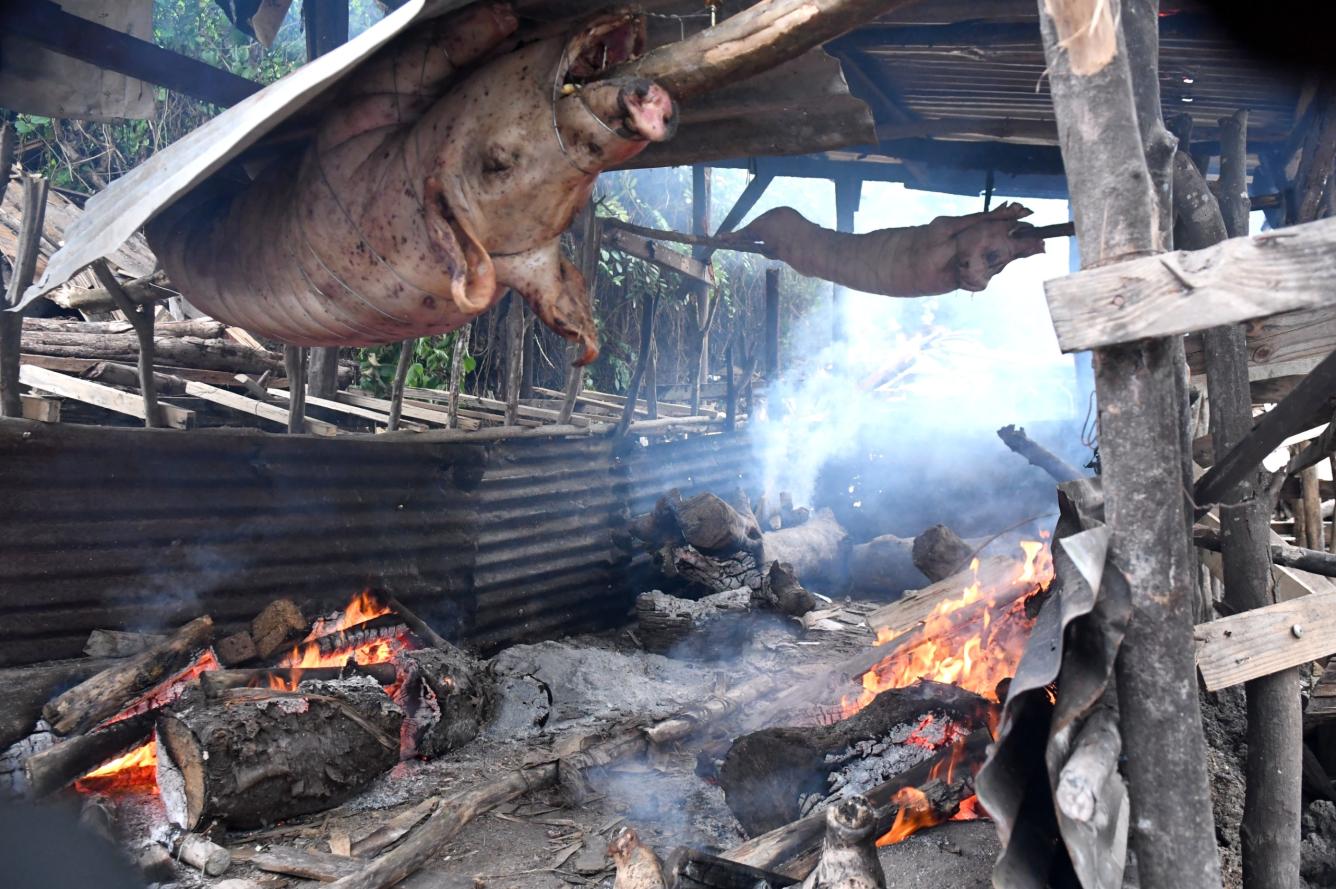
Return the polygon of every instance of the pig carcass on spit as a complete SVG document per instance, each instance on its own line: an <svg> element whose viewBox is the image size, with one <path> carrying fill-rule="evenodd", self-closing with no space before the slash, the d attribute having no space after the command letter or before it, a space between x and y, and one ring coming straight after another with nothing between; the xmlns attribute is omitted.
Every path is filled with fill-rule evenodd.
<svg viewBox="0 0 1336 889"><path fill-rule="evenodd" d="M640 77L590 79L643 50L643 21L629 13L601 14L565 37L543 39L506 51L517 21L508 6L482 2L386 45L327 108L310 145L297 156L272 163L240 190L217 186L178 204L149 224L146 235L172 281L201 311L245 329L299 345L369 345L454 330L492 306L508 286L520 294L549 328L583 346L582 364L597 357L596 332L582 274L559 252L558 237L587 201L598 173L671 136L677 123L674 101L661 86Z"/></svg>

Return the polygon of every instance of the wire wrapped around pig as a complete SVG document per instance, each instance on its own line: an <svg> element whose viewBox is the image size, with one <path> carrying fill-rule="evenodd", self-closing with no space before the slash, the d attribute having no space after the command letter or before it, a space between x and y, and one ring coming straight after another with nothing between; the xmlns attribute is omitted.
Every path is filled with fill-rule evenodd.
<svg viewBox="0 0 1336 889"><path fill-rule="evenodd" d="M519 293L548 327L583 346L582 364L597 356L596 332L587 290L579 271L560 254L558 238L590 196L597 173L672 135L677 121L674 101L660 86L640 78L589 79L643 50L642 19L626 11L600 15L564 37L543 39L509 50L517 21L508 6L479 3L390 44L326 107L313 140L299 155L273 161L251 182L235 187L215 183L151 221L146 233L169 276L195 306L222 320L295 345L371 345L455 330L493 305L508 287Z"/></svg>

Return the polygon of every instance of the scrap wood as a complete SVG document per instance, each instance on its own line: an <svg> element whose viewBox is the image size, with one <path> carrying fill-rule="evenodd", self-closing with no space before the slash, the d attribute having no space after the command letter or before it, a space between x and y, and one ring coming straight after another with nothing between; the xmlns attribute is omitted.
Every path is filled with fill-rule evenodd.
<svg viewBox="0 0 1336 889"><path fill-rule="evenodd" d="M359 870L359 862L355 859L316 850L275 846L266 851L256 853L249 857L248 863L263 871L331 883L354 874Z"/></svg>
<svg viewBox="0 0 1336 889"><path fill-rule="evenodd" d="M1328 720L1336 718L1336 658L1332 658L1327 664L1322 676L1313 687L1305 714L1306 720Z"/></svg>
<svg viewBox="0 0 1336 889"><path fill-rule="evenodd" d="M374 856L387 847L400 839L431 813L441 801L441 796L432 796L413 807L397 815L382 825L353 840L351 847L351 853L354 857L365 858Z"/></svg>
<svg viewBox="0 0 1336 889"><path fill-rule="evenodd" d="M1216 691L1336 653L1336 591L1307 596L1244 612L1199 625L1195 629L1197 665L1208 691Z"/></svg>
<svg viewBox="0 0 1336 889"><path fill-rule="evenodd" d="M959 572L920 590L906 593L902 598L875 611L867 617L868 624L877 629L883 629L891 633L904 633L928 618L941 602L961 595L977 579L986 587L991 584L1009 582L1016 570L1016 559L998 556L981 560L977 574L969 569ZM1024 591L1018 588L1017 593Z"/></svg>

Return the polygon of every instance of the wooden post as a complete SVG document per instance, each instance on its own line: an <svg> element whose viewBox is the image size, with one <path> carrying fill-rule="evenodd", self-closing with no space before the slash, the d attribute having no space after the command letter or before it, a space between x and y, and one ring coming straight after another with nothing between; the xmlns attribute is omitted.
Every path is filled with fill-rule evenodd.
<svg viewBox="0 0 1336 889"><path fill-rule="evenodd" d="M506 405L504 425L509 426L516 425L523 363L525 322L523 300L517 292L511 290L509 309L506 316L506 355L507 363L506 386Z"/></svg>
<svg viewBox="0 0 1336 889"><path fill-rule="evenodd" d="M861 180L835 180L836 231L852 233L854 229L854 218L861 201ZM847 337L844 324L844 316L846 289L842 285L834 284L832 292L832 337L835 342L844 341Z"/></svg>
<svg viewBox="0 0 1336 889"><path fill-rule="evenodd" d="M1193 656L1191 586L1176 575L1191 568L1183 489L1182 412L1176 381L1182 367L1173 337L1099 349L1094 358L1111 567L1126 579L1134 611L1117 662L1120 715L1132 809L1130 837L1143 889L1218 889L1220 880ZM1157 196L1147 162L1133 95L1128 49L1119 26L1119 4L1082 0L1041 0L1038 4L1049 77L1083 265L1086 269L1156 252L1163 246ZM1127 38L1154 39L1156 2L1122 3ZM1157 52L1145 45L1138 52L1147 79L1155 79ZM1148 16L1150 28L1135 28L1127 19Z"/></svg>
<svg viewBox="0 0 1336 889"><path fill-rule="evenodd" d="M458 402L461 389L464 370L464 362L466 358L471 337L472 323L471 321L456 331L452 352L449 392L447 404L447 428L453 429L458 428Z"/></svg>
<svg viewBox="0 0 1336 889"><path fill-rule="evenodd" d="M780 313L779 268L766 268L765 277L765 370L767 382L772 383L778 379L779 371L779 339ZM729 373L731 377L733 368L730 362Z"/></svg>
<svg viewBox="0 0 1336 889"><path fill-rule="evenodd" d="M658 290L645 295L642 307L640 346L636 364L628 389L622 415L616 429L616 438L625 435L632 421L641 385L653 339L658 296Z"/></svg>
<svg viewBox="0 0 1336 889"><path fill-rule="evenodd" d="M20 393L20 360L22 333L22 313L8 311L8 307L18 303L34 276L44 222L48 189L48 182L40 177L23 175L24 205L15 262L6 296L6 304L0 307L0 416L22 418L22 399ZM13 141L7 148L9 159L13 157ZM12 132L12 128L6 123L6 132Z"/></svg>
<svg viewBox="0 0 1336 889"><path fill-rule="evenodd" d="M284 349L285 372L288 378L289 394L287 431L292 434L298 434L306 432L305 411L307 348L285 344Z"/></svg>
<svg viewBox="0 0 1336 889"><path fill-rule="evenodd" d="M93 263L94 274L135 330L138 343L138 383L144 407L145 426L151 428L163 426L158 406L153 367L154 363L154 317L155 307L153 303L138 305L132 302L103 259Z"/></svg>
<svg viewBox="0 0 1336 889"><path fill-rule="evenodd" d="M581 229L582 237L579 267L584 279L590 306L595 304L602 229L595 212L595 203L592 197L581 218ZM568 349L567 375L563 403L556 423L565 425L569 422L584 383L584 369L575 365L574 361L578 359L583 349L579 343L573 343Z"/></svg>
<svg viewBox="0 0 1336 889"><path fill-rule="evenodd" d="M737 392L735 375L734 352L734 338L730 337L725 349L726 375L726 403L725 430L731 432L736 428ZM769 270L767 270L767 279L768 281Z"/></svg>
<svg viewBox="0 0 1336 889"><path fill-rule="evenodd" d="M692 404L693 412L699 409L699 384L709 380L709 321L712 301L718 298L711 288L689 284L696 290L696 320L699 333L698 352L699 364L695 396ZM709 168L701 164L692 166L692 235L708 235L711 197L711 180ZM700 260L705 254L705 248L698 247L693 249L693 255Z"/></svg>
<svg viewBox="0 0 1336 889"><path fill-rule="evenodd" d="M1247 785L1241 834L1244 886L1248 889L1298 889L1299 865L1302 712L1297 671L1288 670L1251 681L1247 686L1248 730ZM1264 469L1252 472L1223 496L1220 511L1225 602L1237 613L1274 603L1270 545L1270 519L1274 504L1268 493ZM1217 461L1242 441L1253 427L1246 338L1243 327L1234 323L1203 332L1203 343L1211 402L1210 421L1213 448ZM1221 120L1220 218L1212 238L1202 238L1199 245L1247 234L1249 205L1246 187L1246 111Z"/></svg>
<svg viewBox="0 0 1336 889"><path fill-rule="evenodd" d="M302 8L308 62L347 42L349 35L349 0L304 0ZM307 385L311 394L317 397L332 398L338 390L337 376L339 351L337 347L314 347L309 352Z"/></svg>
<svg viewBox="0 0 1336 889"><path fill-rule="evenodd" d="M390 403L386 431L391 432L397 431L401 417L405 385L408 371L413 361L417 338L403 341L401 348L392 385Z"/></svg>
<svg viewBox="0 0 1336 889"><path fill-rule="evenodd" d="M1304 520L1308 541L1307 548L1319 551L1325 550L1325 533L1321 510L1318 473L1316 465L1303 469L1299 477L1301 489L1301 501L1304 514Z"/></svg>

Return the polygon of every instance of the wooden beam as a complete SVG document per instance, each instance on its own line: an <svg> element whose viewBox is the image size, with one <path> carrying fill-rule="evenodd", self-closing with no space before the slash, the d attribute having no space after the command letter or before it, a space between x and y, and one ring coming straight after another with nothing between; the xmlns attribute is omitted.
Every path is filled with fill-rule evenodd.
<svg viewBox="0 0 1336 889"><path fill-rule="evenodd" d="M1336 591L1278 603L1198 625L1195 629L1197 665L1208 691L1215 691L1294 667L1336 653Z"/></svg>
<svg viewBox="0 0 1336 889"><path fill-rule="evenodd" d="M80 374L100 364L105 363L105 359L76 358L27 354L20 354L21 364L74 374ZM235 376L232 372L184 368L162 365L155 365L155 372L218 386L235 385Z"/></svg>
<svg viewBox="0 0 1336 889"><path fill-rule="evenodd" d="M1313 687L1305 714L1306 720L1330 720L1336 717L1336 658L1328 661L1326 668L1318 682Z"/></svg>
<svg viewBox="0 0 1336 889"><path fill-rule="evenodd" d="M1044 283L1050 312L1062 351L1069 352L1193 332L1296 310L1327 307L1336 303L1336 221L1334 217L1252 237L1234 238L1202 250L1147 256L1080 272Z"/></svg>
<svg viewBox="0 0 1336 889"><path fill-rule="evenodd" d="M628 231L623 224L616 220L604 218L600 220L604 231L602 246L611 249L616 249L666 269L686 276L694 281L707 286L714 286L713 274L709 264L691 256L661 247L651 240Z"/></svg>
<svg viewBox="0 0 1336 889"><path fill-rule="evenodd" d="M876 129L879 140L886 141L910 138L954 136L972 136L1001 141L1014 140L1049 145L1057 145L1057 131L1054 124L1044 121L1004 118L935 118L902 123L879 124Z"/></svg>
<svg viewBox="0 0 1336 889"><path fill-rule="evenodd" d="M262 85L116 30L66 12L49 0L32 0L24 3L6 4L0 14L0 31L24 38L61 54L223 107L238 103L262 89Z"/></svg>
<svg viewBox="0 0 1336 889"><path fill-rule="evenodd" d="M289 413L287 409L202 383L187 380L185 384L186 394L249 415L280 424L287 428L289 421ZM306 431L320 436L332 436L338 433L337 426L320 420L306 418Z"/></svg>
<svg viewBox="0 0 1336 889"><path fill-rule="evenodd" d="M23 394L21 397L23 418L40 422L55 423L60 421L61 411L61 401L57 398L53 398L30 394Z"/></svg>
<svg viewBox="0 0 1336 889"><path fill-rule="evenodd" d="M138 394L130 393L94 382L25 364L20 368L20 380L23 384L35 389L95 406L141 420L145 419L144 402ZM179 429L192 428L195 424L195 412L172 405L160 404L159 408L164 425Z"/></svg>
<svg viewBox="0 0 1336 889"><path fill-rule="evenodd" d="M334 412L371 421L376 424L388 427L388 415L368 406L347 403L340 399L329 399L313 397L308 395L305 402L309 406L315 406ZM266 389L266 395L275 398L280 407L288 400L289 394L286 390L275 388ZM401 421L401 425L405 430L422 431L425 427L418 424ZM441 422L445 421L442 415Z"/></svg>
<svg viewBox="0 0 1336 889"><path fill-rule="evenodd" d="M714 234L716 238L734 230L763 194L773 180L773 175L766 173L758 173L753 176L719 225ZM710 245L696 253L701 262L708 265L713 254L718 248Z"/></svg>
<svg viewBox="0 0 1336 889"><path fill-rule="evenodd" d="M1330 414L1332 401L1336 394L1336 351L1325 359L1274 408L1262 416L1248 435L1212 466L1196 483L1194 498L1200 508L1217 502L1236 484L1253 473L1265 458L1295 432L1302 431L1315 415L1325 411Z"/></svg>

